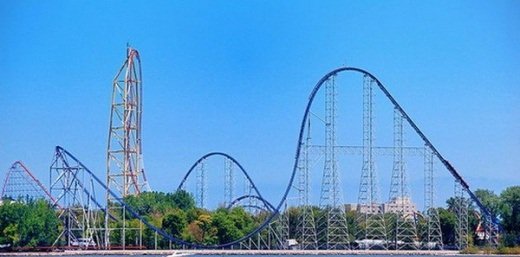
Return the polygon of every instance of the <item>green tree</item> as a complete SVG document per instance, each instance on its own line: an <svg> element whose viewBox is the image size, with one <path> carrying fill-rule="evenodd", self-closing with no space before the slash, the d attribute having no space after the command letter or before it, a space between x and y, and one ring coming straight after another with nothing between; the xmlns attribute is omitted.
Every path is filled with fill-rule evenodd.
<svg viewBox="0 0 520 257"><path fill-rule="evenodd" d="M155 247L155 240L157 236L158 249L161 245L161 236L157 235L154 231L148 228L144 228L143 239L143 244L149 248L150 249L154 249ZM148 222L157 227L159 227L162 223L162 216L158 215L148 215L144 217Z"/></svg>
<svg viewBox="0 0 520 257"><path fill-rule="evenodd" d="M346 212L346 218L349 235L349 238L351 242L355 240L358 233L360 229L357 220L357 212L353 210L351 210Z"/></svg>
<svg viewBox="0 0 520 257"><path fill-rule="evenodd" d="M302 209L298 207L289 207L285 212L285 216L286 214L288 219L289 225L289 238L297 238L299 233L298 228L300 214L302 211Z"/></svg>
<svg viewBox="0 0 520 257"><path fill-rule="evenodd" d="M3 204L0 207L0 244L6 244L17 245L21 239L21 234L20 236L18 225L20 221L21 217L25 216L25 209L22 203L16 202L11 202L4 200Z"/></svg>
<svg viewBox="0 0 520 257"><path fill-rule="evenodd" d="M195 201L192 195L186 191L184 190L177 190L172 196L173 201L177 207L184 211L186 211L195 208Z"/></svg>
<svg viewBox="0 0 520 257"><path fill-rule="evenodd" d="M140 242L141 239L142 241L142 233L141 229L143 225L141 223L138 219L127 219L126 222L127 223L126 227L130 229L125 230L125 244L139 246Z"/></svg>
<svg viewBox="0 0 520 257"><path fill-rule="evenodd" d="M231 209L229 213L230 217L234 224L240 231L242 235L244 235L250 232L260 224L252 215L244 210L244 208L240 207L236 207L232 209Z"/></svg>
<svg viewBox="0 0 520 257"><path fill-rule="evenodd" d="M212 217L210 212L205 211L201 211L197 219L188 224L184 234L183 233L183 238L188 241L199 243L209 244L213 244L217 242L216 233L217 230L212 226Z"/></svg>
<svg viewBox="0 0 520 257"><path fill-rule="evenodd" d="M165 215L165 216L162 222L162 228L168 233L173 236L178 237L182 234L188 223L187 220L186 214L180 209L176 209L171 212Z"/></svg>
<svg viewBox="0 0 520 257"><path fill-rule="evenodd" d="M155 214L162 214L177 207L177 206L174 200L174 194L169 193L157 192L142 192L141 194L128 196L125 198L125 202L135 211L140 215Z"/></svg>
<svg viewBox="0 0 520 257"><path fill-rule="evenodd" d="M238 239L243 236L242 232L237 228L235 222L231 218L228 211L225 209L220 209L213 215L212 224L216 229L216 236L219 244L231 242Z"/></svg>
<svg viewBox="0 0 520 257"><path fill-rule="evenodd" d="M461 203L467 208L468 214L468 235L469 245L473 245L473 238L475 238L475 231L477 227L479 222L477 212L473 203L472 199L464 197L461 202L461 198L455 197L450 197L446 202L448 206L448 210L452 212L455 216L455 222L457 222L456 209L456 205L460 204Z"/></svg>
<svg viewBox="0 0 520 257"><path fill-rule="evenodd" d="M495 217L497 216L500 208L500 197L493 192L493 191L485 189L477 189L474 193L488 211Z"/></svg>
<svg viewBox="0 0 520 257"><path fill-rule="evenodd" d="M23 247L50 246L58 236L58 229L60 222L55 212L45 200L37 200L26 203L18 202L4 202L0 207L0 241L4 244L10 244L14 247Z"/></svg>
<svg viewBox="0 0 520 257"><path fill-rule="evenodd" d="M472 212L476 209L475 208L471 199L469 198L463 198L462 201L460 201L460 198L458 197L451 197L447 199L446 203L448 207L448 210L454 212L455 214L456 209L456 205L460 203L459 202L461 202L468 208L468 212Z"/></svg>
<svg viewBox="0 0 520 257"><path fill-rule="evenodd" d="M441 228L443 243L445 245L454 245L455 243L455 231L456 217L454 213L446 209L442 208L438 208L439 217Z"/></svg>
<svg viewBox="0 0 520 257"><path fill-rule="evenodd" d="M502 192L500 196L501 204L500 211L500 215L502 219L502 225L505 233L503 242L507 246L520 245L520 235L520 186L513 186L509 187Z"/></svg>

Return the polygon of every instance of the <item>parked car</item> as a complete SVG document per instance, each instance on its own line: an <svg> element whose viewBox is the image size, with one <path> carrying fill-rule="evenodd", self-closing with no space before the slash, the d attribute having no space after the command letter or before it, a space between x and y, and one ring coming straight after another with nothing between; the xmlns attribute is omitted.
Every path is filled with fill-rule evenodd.
<svg viewBox="0 0 520 257"><path fill-rule="evenodd" d="M71 245L83 248L96 247L97 245L92 238L78 238L77 241L75 241L71 242Z"/></svg>

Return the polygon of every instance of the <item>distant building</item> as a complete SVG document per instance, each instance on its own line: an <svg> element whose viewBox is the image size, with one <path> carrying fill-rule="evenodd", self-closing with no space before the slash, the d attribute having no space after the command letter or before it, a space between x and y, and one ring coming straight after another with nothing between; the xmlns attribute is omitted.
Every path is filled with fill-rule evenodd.
<svg viewBox="0 0 520 257"><path fill-rule="evenodd" d="M478 240L488 240L490 238L489 234L487 234L481 222L479 222L475 231L477 236Z"/></svg>
<svg viewBox="0 0 520 257"><path fill-rule="evenodd" d="M357 210L359 213L368 214L383 214L384 212L384 205L382 204L373 203L372 205L357 205Z"/></svg>
<svg viewBox="0 0 520 257"><path fill-rule="evenodd" d="M373 214L394 213L398 213L403 212L404 216L412 218L417 211L416 205L412 202L411 198L407 197L403 198L399 197L396 197L387 202L388 203L380 204L375 203L371 205L361 205L353 203L345 204L345 211L356 211L360 213L367 214Z"/></svg>
<svg viewBox="0 0 520 257"><path fill-rule="evenodd" d="M417 209L415 205L412 201L410 197L406 197L402 198L401 197L397 197L392 199L388 202L384 204L384 212L387 213L398 213L402 212L406 217L410 217L412 218L417 211Z"/></svg>
<svg viewBox="0 0 520 257"><path fill-rule="evenodd" d="M349 203L351 204L345 204L345 210L346 212L353 211L357 211L357 204L353 203Z"/></svg>

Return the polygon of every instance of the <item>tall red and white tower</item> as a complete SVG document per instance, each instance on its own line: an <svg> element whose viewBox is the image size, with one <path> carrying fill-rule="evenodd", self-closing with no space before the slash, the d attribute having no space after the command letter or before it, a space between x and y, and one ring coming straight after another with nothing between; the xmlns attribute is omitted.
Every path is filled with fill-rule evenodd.
<svg viewBox="0 0 520 257"><path fill-rule="evenodd" d="M145 176L142 154L142 141L141 137L142 121L142 77L139 51L128 46L126 59L113 80L113 87L107 153L107 188L118 194L122 198L131 195L137 195L144 191L149 190L149 186ZM126 212L125 208L114 204L115 200L107 191L106 197L107 201L106 224L106 246L108 247L110 243L110 230L114 230L114 226L109 226L109 214L123 219L121 231L122 240L121 242L124 248L124 244L126 224L125 220Z"/></svg>

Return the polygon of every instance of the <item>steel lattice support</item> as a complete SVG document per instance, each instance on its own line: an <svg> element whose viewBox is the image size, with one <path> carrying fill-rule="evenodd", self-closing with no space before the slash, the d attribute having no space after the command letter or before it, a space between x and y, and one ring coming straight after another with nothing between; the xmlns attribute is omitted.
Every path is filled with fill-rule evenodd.
<svg viewBox="0 0 520 257"><path fill-rule="evenodd" d="M284 205L284 209L277 218L279 223L280 223L280 227L279 234L282 241L283 242L289 242L287 241L291 238L290 231L290 223L289 210L287 201L285 201ZM285 248L285 244L281 247Z"/></svg>
<svg viewBox="0 0 520 257"><path fill-rule="evenodd" d="M424 150L424 212L427 222L427 226L424 232L423 241L423 246L428 249L443 249L442 231L441 230L439 214L437 208L435 208L435 195L434 172L434 156L430 147L425 145Z"/></svg>
<svg viewBox="0 0 520 257"><path fill-rule="evenodd" d="M43 185L30 171L21 161L15 161L11 166L7 173L2 190L0 197L2 199L9 198L16 201L23 201L25 202L38 199L45 199L52 204L56 204L56 201Z"/></svg>
<svg viewBox="0 0 520 257"><path fill-rule="evenodd" d="M283 234L282 231L284 226L281 224L280 217L277 217L264 229L256 234L256 235L244 241L239 243L238 246L240 249L255 250L279 250L284 248L284 242L282 238Z"/></svg>
<svg viewBox="0 0 520 257"><path fill-rule="evenodd" d="M418 243L417 232L415 222L414 214L415 207L412 201L408 186L408 182L405 162L403 152L404 141L403 118L399 110L394 109L394 157L393 168L388 206L393 217L393 230L393 244L395 249L417 249L417 241Z"/></svg>
<svg viewBox="0 0 520 257"><path fill-rule="evenodd" d="M255 190L250 180L244 180L244 191L243 195L251 195L253 194ZM256 198L248 198L248 201L246 210L247 210L251 213L257 212L259 210L257 209L251 208L251 206L258 206L258 199Z"/></svg>
<svg viewBox="0 0 520 257"><path fill-rule="evenodd" d="M73 246L85 248L90 247L98 247L102 242L103 224L101 220L101 207L96 199L94 185L91 177L85 174L84 170L78 162L68 159L61 151L57 151L50 168L50 176L51 182L50 191L52 195L56 196L56 203L60 206L59 217L63 224L63 229L53 244L54 245L64 244L69 247ZM80 240L83 243L79 244Z"/></svg>
<svg viewBox="0 0 520 257"><path fill-rule="evenodd" d="M225 168L224 185L224 206L226 206L232 202L235 197L234 193L235 187L235 182L233 166L233 162L227 158L224 161Z"/></svg>
<svg viewBox="0 0 520 257"><path fill-rule="evenodd" d="M281 230L281 226L279 225L280 221L276 219L270 223L267 229L268 243L268 245L267 249L283 249L284 247L284 243Z"/></svg>
<svg viewBox="0 0 520 257"><path fill-rule="evenodd" d="M141 130L142 110L142 79L139 53L136 49L128 48L126 60L113 81L113 88L109 135L107 155L107 185L112 188L122 196L139 194L140 192L148 189L148 185L144 173L144 168L142 162Z"/></svg>
<svg viewBox="0 0 520 257"><path fill-rule="evenodd" d="M343 200L335 148L336 144L336 117L337 107L335 78L333 75L330 80L326 82L325 111L326 114L325 119L325 164L323 174L321 189L320 206L323 212L318 223L318 244L320 249L349 249L349 237L345 213L345 208L343 204Z"/></svg>
<svg viewBox="0 0 520 257"><path fill-rule="evenodd" d="M198 167L196 177L197 181L196 182L196 205L200 208L206 208L207 204L207 188L206 169L206 165L204 161L201 161Z"/></svg>
<svg viewBox="0 0 520 257"><path fill-rule="evenodd" d="M482 216L485 232L485 239L487 244L494 247L497 247L499 243L499 230L498 225L494 224L493 224L491 215L484 215Z"/></svg>
<svg viewBox="0 0 520 257"><path fill-rule="evenodd" d="M251 241L249 245L253 246L257 249L263 249L261 250L270 249L268 250L283 249L284 247L284 241L287 236L284 231L288 231L286 227L288 225L288 221L286 217L279 216L273 220L266 228L257 234L256 238L249 240Z"/></svg>
<svg viewBox="0 0 520 257"><path fill-rule="evenodd" d="M145 176L142 155L141 125L142 117L142 80L140 58L138 51L128 46L126 59L115 77L113 81L112 101L107 152L107 187L123 198L130 195L135 195L150 189ZM107 231L106 236L106 246L108 249L110 242L110 228L108 216L110 213L122 217L122 228L114 228L121 229L121 243L125 248L126 213L125 209L114 204L115 200L107 191L106 195L107 203L106 222L105 226Z"/></svg>
<svg viewBox="0 0 520 257"><path fill-rule="evenodd" d="M298 186L300 214L298 228L300 248L303 249L317 249L318 247L316 229L316 225L314 217L314 212L309 200L310 192L310 178L309 147L311 139L310 134L310 118L307 124L307 137L305 143L303 143L301 147L302 151L298 166L299 175Z"/></svg>
<svg viewBox="0 0 520 257"><path fill-rule="evenodd" d="M465 249L468 245L468 202L465 197L463 188L459 180L455 180L455 213L457 218L455 236L456 234L456 245L459 250Z"/></svg>
<svg viewBox="0 0 520 257"><path fill-rule="evenodd" d="M358 199L358 212L359 214L358 221L361 225L360 234L356 237L366 241L364 247L370 249L375 247L386 248L387 234L383 207L379 200L379 194L373 150L374 146L374 105L373 100L374 96L373 85L373 79L365 75L363 86L363 162Z"/></svg>

